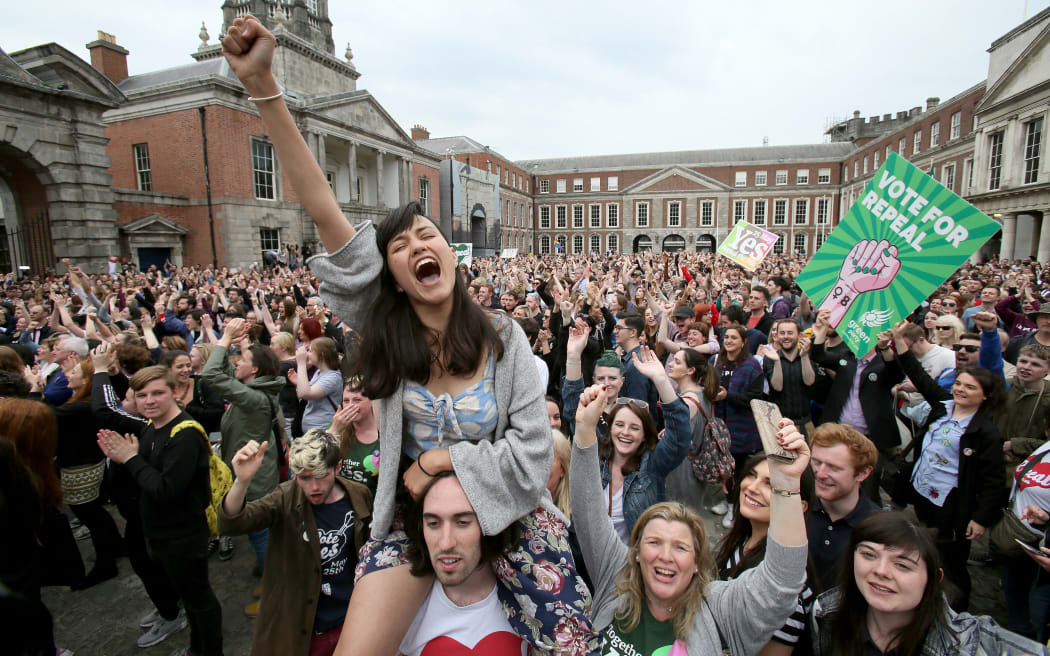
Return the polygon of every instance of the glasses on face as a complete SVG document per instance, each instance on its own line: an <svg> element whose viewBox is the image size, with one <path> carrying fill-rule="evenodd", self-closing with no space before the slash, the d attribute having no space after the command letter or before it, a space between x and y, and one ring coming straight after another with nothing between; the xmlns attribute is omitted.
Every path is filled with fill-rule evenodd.
<svg viewBox="0 0 1050 656"><path fill-rule="evenodd" d="M950 326L936 326L937 331L938 330L949 331L953 328Z"/></svg>
<svg viewBox="0 0 1050 656"><path fill-rule="evenodd" d="M956 344L952 346L953 351L959 352L964 350L968 353L978 353L980 346L968 345Z"/></svg>
<svg viewBox="0 0 1050 656"><path fill-rule="evenodd" d="M649 406L647 402L627 397L618 397L616 400L616 404L621 405L629 405L642 410L648 410Z"/></svg>
<svg viewBox="0 0 1050 656"><path fill-rule="evenodd" d="M942 305L946 307L957 307L957 303L954 302L942 301Z"/></svg>

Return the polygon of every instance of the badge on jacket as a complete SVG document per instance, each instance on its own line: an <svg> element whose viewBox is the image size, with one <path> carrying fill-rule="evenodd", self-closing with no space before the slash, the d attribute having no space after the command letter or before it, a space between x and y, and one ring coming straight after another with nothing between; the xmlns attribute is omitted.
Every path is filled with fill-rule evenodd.
<svg viewBox="0 0 1050 656"><path fill-rule="evenodd" d="M876 382L878 379L878 374L876 373L870 373L868 376L868 380L871 382Z"/></svg>

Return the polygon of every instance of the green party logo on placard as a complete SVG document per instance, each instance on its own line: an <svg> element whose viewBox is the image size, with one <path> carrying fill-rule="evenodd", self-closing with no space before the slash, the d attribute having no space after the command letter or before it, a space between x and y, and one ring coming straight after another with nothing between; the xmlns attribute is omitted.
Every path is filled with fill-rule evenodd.
<svg viewBox="0 0 1050 656"><path fill-rule="evenodd" d="M877 334L888 329L908 315L970 256L1000 229L1000 225L896 153L892 153L875 174L863 193L797 278L798 285L814 300L821 299L818 309L830 310L830 322L854 353L862 357L874 347Z"/></svg>
<svg viewBox="0 0 1050 656"><path fill-rule="evenodd" d="M468 266L472 265L472 243L452 243L451 245L457 258L457 264L464 264Z"/></svg>

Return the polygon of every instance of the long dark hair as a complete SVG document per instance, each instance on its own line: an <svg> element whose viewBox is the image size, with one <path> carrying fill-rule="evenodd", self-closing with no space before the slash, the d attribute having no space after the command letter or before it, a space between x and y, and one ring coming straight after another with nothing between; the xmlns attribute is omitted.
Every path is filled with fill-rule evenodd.
<svg viewBox="0 0 1050 656"><path fill-rule="evenodd" d="M612 427L618 414L627 408L638 417L642 425L643 431L643 440L638 449L623 466L621 470L624 476L637 471L640 467L642 457L646 452L655 448L659 441L656 425L649 411L640 407L634 402L616 404L609 413L608 429L601 443L599 455L611 465L613 456L612 437Z"/></svg>
<svg viewBox="0 0 1050 656"><path fill-rule="evenodd" d="M930 630L935 624L945 622L946 604L942 591L940 564L936 546L927 529L917 524L902 512L878 512L853 527L839 579L841 594L839 609L829 618L830 654L858 654L863 652L863 629L867 618L868 604L858 587L855 578L854 559L859 543L868 542L918 552L927 571L927 581L919 604L914 611L911 621L900 631L892 645L900 656L918 656L922 652L924 643Z"/></svg>
<svg viewBox="0 0 1050 656"><path fill-rule="evenodd" d="M387 245L397 236L410 229L417 215L429 220L418 202L410 202L391 212L376 228L376 244L384 262L380 275L380 291L369 320L363 323L360 347L353 351L360 361L355 370L364 374L363 394L372 400L390 397L406 379L426 385L431 375L432 352L427 332L403 292L399 291L386 257ZM442 368L451 375L462 376L476 371L488 348L492 348L497 360L502 358L504 347L490 315L472 301L461 276L454 272L452 319L440 345L443 356ZM439 231L441 227L431 220Z"/></svg>
<svg viewBox="0 0 1050 656"><path fill-rule="evenodd" d="M979 407L980 412L997 408L1002 408L1006 401L1005 389L1001 378L987 369L973 365L962 368L957 373L955 378L956 382L962 374L967 374L973 377L982 389L986 397Z"/></svg>
<svg viewBox="0 0 1050 656"><path fill-rule="evenodd" d="M741 349L735 360L730 360L724 341L724 333L723 334L723 342L717 358L717 366L720 371L724 371L729 363L733 363L734 366L738 365L746 360L751 355L747 332L747 328L739 324L733 324L725 328L724 332L732 330L738 333L742 341Z"/></svg>
<svg viewBox="0 0 1050 656"><path fill-rule="evenodd" d="M685 347L682 351L686 366L695 370L691 378L702 387L704 395L713 403L714 403L719 391L719 382L714 370L710 365L706 356L694 349Z"/></svg>
<svg viewBox="0 0 1050 656"><path fill-rule="evenodd" d="M760 463L767 460L767 455L760 452L750 457L736 473L729 495L732 500L734 522L730 530L720 541L715 558L715 563L721 579L733 579L743 572L760 564L764 558L766 547L765 539L749 551L745 551L732 568L726 566L737 550L742 548L752 536L751 522L740 515L740 491L742 482L747 476L753 474ZM815 483L812 470L808 467L803 473L800 480L801 499L812 507L815 496ZM816 581L815 573L807 566L808 581L812 587Z"/></svg>

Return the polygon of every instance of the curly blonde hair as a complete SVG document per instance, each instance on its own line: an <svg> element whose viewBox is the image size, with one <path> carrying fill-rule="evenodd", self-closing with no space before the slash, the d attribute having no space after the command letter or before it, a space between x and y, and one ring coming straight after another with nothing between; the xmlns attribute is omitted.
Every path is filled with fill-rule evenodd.
<svg viewBox="0 0 1050 656"><path fill-rule="evenodd" d="M638 625L646 599L640 561L640 544L647 525L654 519L661 519L668 522L679 522L686 525L692 537L696 570L686 590L672 610L672 622L675 638L684 640L692 626L701 607L706 589L713 579L714 564L702 519L693 511L679 502L662 502L649 507L637 520L631 534L627 562L616 580L616 594L622 597L623 601L615 616L619 628L626 632L632 632Z"/></svg>

